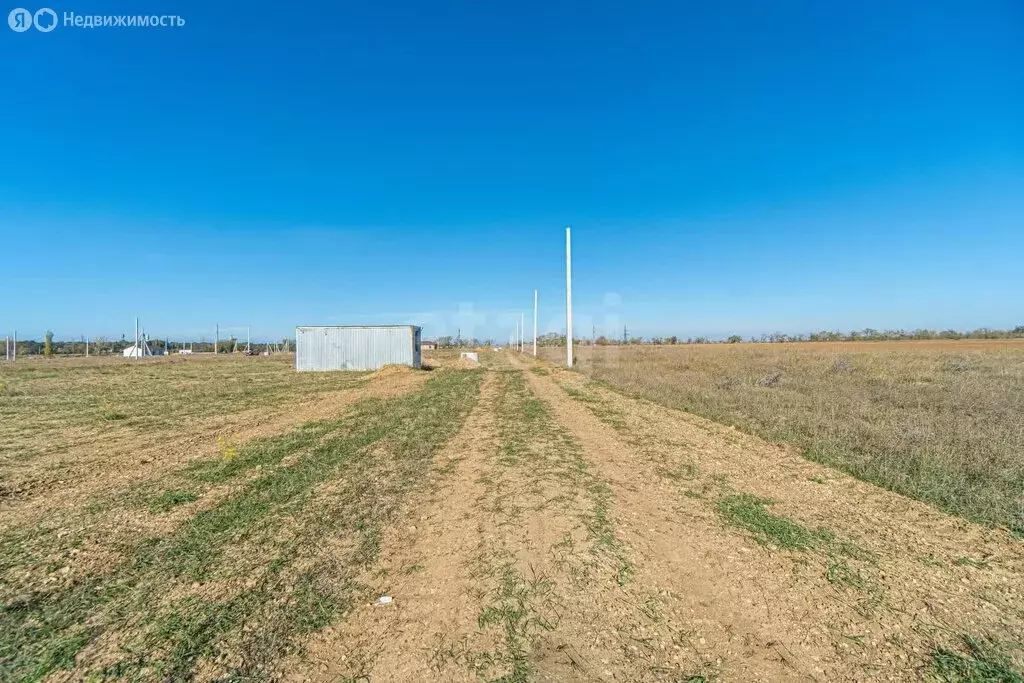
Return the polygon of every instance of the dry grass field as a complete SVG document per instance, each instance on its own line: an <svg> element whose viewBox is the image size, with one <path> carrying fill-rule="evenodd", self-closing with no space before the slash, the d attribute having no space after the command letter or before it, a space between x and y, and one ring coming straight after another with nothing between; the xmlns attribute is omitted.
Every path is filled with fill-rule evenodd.
<svg viewBox="0 0 1024 683"><path fill-rule="evenodd" d="M577 349L577 369L591 377L634 395L697 414L773 441L797 445L807 457L978 522L1005 527L1024 535L1024 340L851 343L585 347ZM545 349L546 356L560 360L565 350Z"/></svg>
<svg viewBox="0 0 1024 683"><path fill-rule="evenodd" d="M964 515L997 524L1012 506L971 502L970 487L1013 496L1013 485L993 483L994 460L966 479L970 453L1011 458L1001 439L1020 438L1020 353L1017 349L638 349L615 367L606 357L580 367L604 380L508 352L481 351L481 366L429 353L430 370L387 368L373 373L294 373L291 357L31 360L0 366L0 681L1024 681L1024 549L1018 537L842 473L853 469L839 445L837 469L804 457L798 437L818 421L837 445L858 436L865 464L879 457L872 449L888 444L899 457L945 463ZM889 441L912 425L925 442L945 445L940 458L922 447L908 456ZM674 379L707 389L668 393ZM741 430L677 409L673 405L741 425Z"/></svg>

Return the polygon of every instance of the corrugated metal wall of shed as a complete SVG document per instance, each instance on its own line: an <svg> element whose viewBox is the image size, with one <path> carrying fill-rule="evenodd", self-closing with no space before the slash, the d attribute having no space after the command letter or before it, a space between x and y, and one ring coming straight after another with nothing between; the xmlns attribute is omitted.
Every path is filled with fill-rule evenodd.
<svg viewBox="0 0 1024 683"><path fill-rule="evenodd" d="M419 367L419 355L416 343L420 328L411 326L393 326L385 327L296 327L296 369L300 371L357 370L375 370L389 364L401 364Z"/></svg>

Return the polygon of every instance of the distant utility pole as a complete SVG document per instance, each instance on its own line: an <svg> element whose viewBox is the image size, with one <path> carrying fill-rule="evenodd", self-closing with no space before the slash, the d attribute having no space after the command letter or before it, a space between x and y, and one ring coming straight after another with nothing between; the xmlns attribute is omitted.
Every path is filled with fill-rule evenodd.
<svg viewBox="0 0 1024 683"><path fill-rule="evenodd" d="M572 314L571 279L571 232L570 227L566 227L566 361L567 367L572 367L573 363L573 347Z"/></svg>
<svg viewBox="0 0 1024 683"><path fill-rule="evenodd" d="M89 356L89 341L87 337L83 339L85 339L85 357L88 358Z"/></svg>
<svg viewBox="0 0 1024 683"><path fill-rule="evenodd" d="M251 327L247 326L247 336L246 353L250 353L250 328Z"/></svg>
<svg viewBox="0 0 1024 683"><path fill-rule="evenodd" d="M535 358L537 355L537 307L538 293L535 288L534 305L534 313L533 336L533 354Z"/></svg>

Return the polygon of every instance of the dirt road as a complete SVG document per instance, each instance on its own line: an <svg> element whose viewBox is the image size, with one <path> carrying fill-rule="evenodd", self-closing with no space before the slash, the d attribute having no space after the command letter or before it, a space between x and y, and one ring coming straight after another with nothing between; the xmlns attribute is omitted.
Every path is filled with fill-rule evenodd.
<svg viewBox="0 0 1024 683"><path fill-rule="evenodd" d="M608 391L580 376L522 356L487 353L481 396L461 429L437 457L428 484L381 541L380 562L358 579L392 604L358 606L341 624L313 635L286 668L296 680L525 680L909 680L932 679L1013 680L1024 623L1024 554L1021 542L1004 532L985 529L803 459L798 453L708 421Z"/></svg>

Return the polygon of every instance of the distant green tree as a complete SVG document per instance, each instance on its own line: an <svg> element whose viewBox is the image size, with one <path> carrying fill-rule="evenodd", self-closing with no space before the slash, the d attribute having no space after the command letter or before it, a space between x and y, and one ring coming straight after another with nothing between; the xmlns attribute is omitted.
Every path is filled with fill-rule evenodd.
<svg viewBox="0 0 1024 683"><path fill-rule="evenodd" d="M52 346L53 334L50 330L45 333L44 348L44 356L48 357L52 355Z"/></svg>
<svg viewBox="0 0 1024 683"><path fill-rule="evenodd" d="M726 339L727 343L733 344L742 342L742 337L739 335L732 335Z"/></svg>

